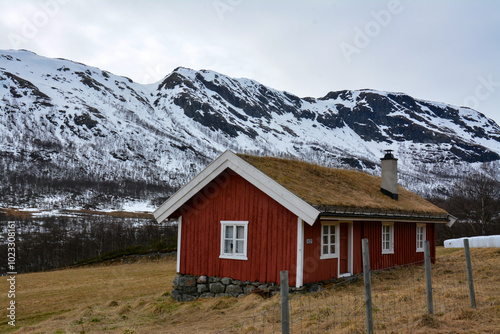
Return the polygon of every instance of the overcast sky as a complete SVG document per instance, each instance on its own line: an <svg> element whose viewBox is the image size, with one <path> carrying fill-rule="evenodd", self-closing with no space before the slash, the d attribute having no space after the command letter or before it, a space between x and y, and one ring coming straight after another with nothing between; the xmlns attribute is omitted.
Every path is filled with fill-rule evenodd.
<svg viewBox="0 0 500 334"><path fill-rule="evenodd" d="M65 58L101 68L118 75L124 75L140 83L150 83L158 81L178 66L212 70L234 77L246 77L279 90L284 90L299 96L322 97L330 91L367 88L407 93L416 98L472 107L500 123L500 1L491 0L365 1L310 1L207 0L203 1L117 0L0 0L0 49L27 49L44 56Z"/></svg>

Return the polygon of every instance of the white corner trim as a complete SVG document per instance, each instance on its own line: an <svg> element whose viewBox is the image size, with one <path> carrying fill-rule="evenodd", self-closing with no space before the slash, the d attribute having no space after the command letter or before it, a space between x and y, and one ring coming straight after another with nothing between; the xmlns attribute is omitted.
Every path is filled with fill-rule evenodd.
<svg viewBox="0 0 500 334"><path fill-rule="evenodd" d="M178 219L178 229L177 248L177 252L176 257L177 255L176 272L179 273L180 273L181 250L181 240L182 232L181 234L182 228L182 217L181 215Z"/></svg>
<svg viewBox="0 0 500 334"><path fill-rule="evenodd" d="M298 219L297 228L297 249L296 272L296 287L298 288L302 286L303 284L303 268L304 246L304 224L303 220L299 217Z"/></svg>
<svg viewBox="0 0 500 334"><path fill-rule="evenodd" d="M200 173L166 201L156 210L153 213L156 220L160 222L166 219L210 182L219 175L228 167L235 172L286 208L312 226L321 212L319 211L282 186L265 174L232 152L228 150L221 155L210 164Z"/></svg>

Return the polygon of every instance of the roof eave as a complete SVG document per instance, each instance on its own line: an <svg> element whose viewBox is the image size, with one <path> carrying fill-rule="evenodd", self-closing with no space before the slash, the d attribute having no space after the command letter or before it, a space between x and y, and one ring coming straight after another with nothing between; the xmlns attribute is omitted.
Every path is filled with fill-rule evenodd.
<svg viewBox="0 0 500 334"><path fill-rule="evenodd" d="M333 210L325 210L320 213L320 217L324 217L344 219L361 220L376 220L421 221L440 223L445 223L449 224L449 214L443 214L422 213L414 212L404 212L380 210L363 210L351 208L339 209Z"/></svg>

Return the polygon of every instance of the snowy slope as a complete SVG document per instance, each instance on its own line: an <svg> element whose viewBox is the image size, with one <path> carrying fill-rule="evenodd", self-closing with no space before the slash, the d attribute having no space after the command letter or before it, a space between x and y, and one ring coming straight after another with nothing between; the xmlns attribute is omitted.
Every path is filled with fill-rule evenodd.
<svg viewBox="0 0 500 334"><path fill-rule="evenodd" d="M379 173L379 160L384 149L394 149L399 160L402 184L415 191L426 192L438 189L443 192L452 182L454 176L479 167L483 163L497 164L500 160L500 127L477 111L416 99L404 94L368 90L331 92L322 98L301 98L289 93L275 90L248 79L235 79L212 71L178 68L156 84L143 85L99 69L63 59L48 59L27 51L0 51L0 130L2 138L0 150L4 184L14 184L17 175L59 180L83 179L93 181L140 180L148 184L179 186L225 149L282 156L293 156L329 166L359 168L375 174Z"/></svg>

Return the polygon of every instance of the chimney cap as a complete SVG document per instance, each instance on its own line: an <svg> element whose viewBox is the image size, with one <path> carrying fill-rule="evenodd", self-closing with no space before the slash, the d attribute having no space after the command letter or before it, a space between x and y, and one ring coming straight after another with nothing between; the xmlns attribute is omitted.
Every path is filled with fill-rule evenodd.
<svg viewBox="0 0 500 334"><path fill-rule="evenodd" d="M383 158L381 159L383 160L387 160L392 159L397 160L392 153L394 151L391 149L385 149L387 150L383 150L386 152Z"/></svg>

